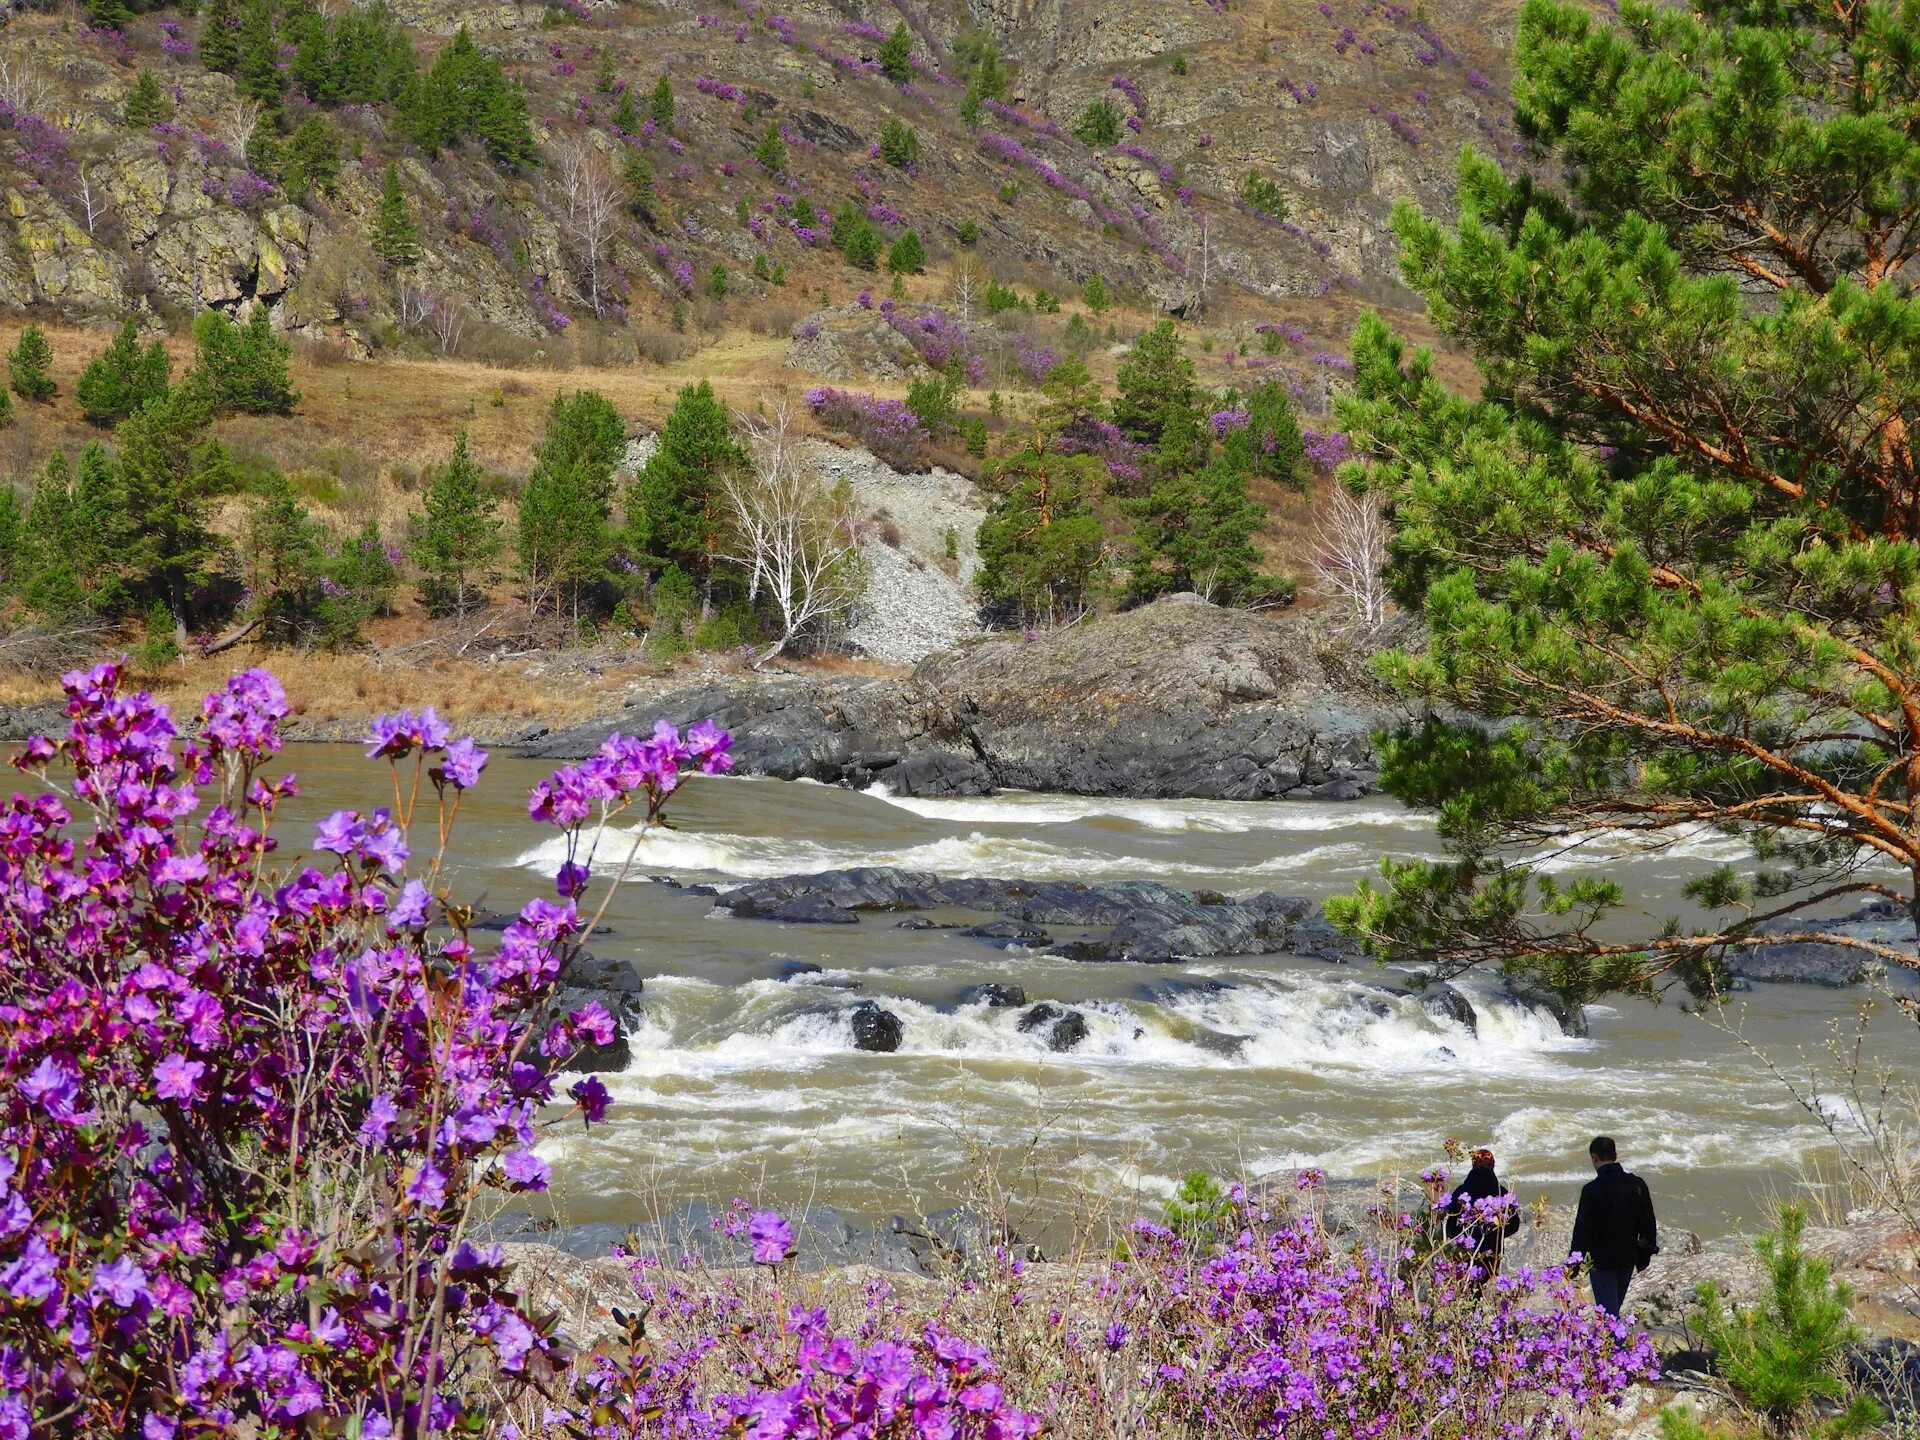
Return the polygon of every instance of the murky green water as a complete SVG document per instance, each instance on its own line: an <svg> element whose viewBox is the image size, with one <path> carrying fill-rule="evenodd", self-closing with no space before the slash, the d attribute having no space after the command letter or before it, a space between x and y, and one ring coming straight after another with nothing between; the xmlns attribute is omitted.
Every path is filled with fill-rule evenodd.
<svg viewBox="0 0 1920 1440"><path fill-rule="evenodd" d="M1567 1039L1546 1016L1496 1001L1473 979L1479 1033L1436 1020L1411 1000L1378 993L1392 972L1273 957L1181 965L1085 964L998 950L949 932L897 931L892 916L867 916L859 926L784 926L715 916L707 900L633 882L614 897L596 953L629 957L645 978L648 1019L630 1072L607 1079L618 1103L614 1124L553 1144L559 1204L572 1221L636 1219L670 1203L740 1194L787 1203L808 1199L866 1215L963 1199L977 1164L1025 1174L1057 1206L1077 1192L1165 1194L1188 1169L1263 1176L1313 1164L1341 1176L1429 1164L1444 1136L1493 1145L1522 1194L1567 1201L1586 1174L1584 1142L1596 1130L1614 1133L1673 1221L1712 1234L1743 1226L1823 1148L1823 1134L1730 1035L1674 1006L1624 1002L1594 1009L1591 1039ZM1103 801L1020 795L965 801L910 801L802 784L731 779L693 781L672 810L676 829L640 840L633 873L715 883L856 864L892 864L950 875L1163 880L1180 886L1324 896L1373 871L1380 852L1417 853L1432 844L1426 823L1381 800L1343 804ZM500 759L462 812L456 881L478 902L505 909L542 890L558 856L549 831L524 819L525 790L549 768ZM1833 1027L1851 1027L1861 994L1769 985L1726 1014L1783 1067L1830 1090L1838 1068L1824 1047ZM376 802L385 773L345 746L288 752L307 789L288 844L328 808ZM963 987L996 979L1084 1012L1091 1035L1073 1054L1054 1055L1008 1011L955 1003ZM1621 866L1649 914L1671 910L1681 880L1728 854L1726 840L1706 836ZM900 1053L854 1051L847 1010L858 998L880 999L906 1026ZM1910 1035L1886 1024L1876 1054L1905 1059ZM633 837L603 836L601 864L625 862ZM796 979L778 978L791 960L823 967ZM1177 983L1196 978L1229 982L1224 991ZM1564 869L1601 858L1563 856Z"/></svg>

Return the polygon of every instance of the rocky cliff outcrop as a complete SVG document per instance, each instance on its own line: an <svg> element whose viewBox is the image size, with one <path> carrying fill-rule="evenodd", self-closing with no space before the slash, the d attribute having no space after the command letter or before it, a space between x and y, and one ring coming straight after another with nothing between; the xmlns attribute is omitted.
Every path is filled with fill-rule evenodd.
<svg viewBox="0 0 1920 1440"><path fill-rule="evenodd" d="M1305 620L1218 609L1190 596L1176 598L1046 635L996 634L929 659L904 680L804 680L743 687L711 686L637 706L617 721L569 729L534 743L526 753L537 758L580 758L615 730L646 730L657 717L683 724L710 717L733 732L736 766L745 773L867 787L879 783L909 795L967 795L1014 787L1082 794L1228 799L1357 798L1377 786L1372 732L1406 717L1391 697L1353 678Z"/></svg>

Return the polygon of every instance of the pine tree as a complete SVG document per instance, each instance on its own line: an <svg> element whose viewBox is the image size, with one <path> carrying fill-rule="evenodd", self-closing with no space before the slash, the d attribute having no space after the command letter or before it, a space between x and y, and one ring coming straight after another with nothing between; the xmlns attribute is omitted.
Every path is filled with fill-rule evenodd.
<svg viewBox="0 0 1920 1440"><path fill-rule="evenodd" d="M1566 186L1549 190L1473 151L1461 156L1457 222L1397 209L1404 277L1440 330L1474 361L1483 387L1470 399L1442 384L1433 362L1371 317L1355 333L1353 393L1335 407L1360 461L1353 474L1389 502L1394 533L1387 577L1395 601L1424 617L1425 653L1376 659L1426 721L1383 749L1382 784L1407 803L1439 810L1444 859L1383 866L1383 882L1328 903L1329 914L1379 953L1419 953L1427 963L1525 966L1569 999L1678 979L1700 994L1725 993L1727 952L1768 931L1903 965L1895 937L1873 943L1818 918L1873 894L1911 895L1920 876L1920 774L1905 759L1920 750L1920 519L1915 505L1912 411L1920 349L1907 247L1920 145L1893 73L1904 73L1914 34L1911 7L1833 11L1815 7L1622 5L1618 19L1569 0L1526 0L1518 22L1513 98L1520 131L1565 163ZM1584 868L1576 886L1530 861L1626 831L1656 841L1698 831L1737 841L1738 860L1694 872L1670 922L1619 876Z"/></svg>
<svg viewBox="0 0 1920 1440"><path fill-rule="evenodd" d="M872 270L877 267L883 248L883 241L877 229L864 216L860 216L850 230L842 247L845 257L849 263L860 269Z"/></svg>
<svg viewBox="0 0 1920 1440"><path fill-rule="evenodd" d="M424 512L410 521L408 555L420 572L422 600L435 612L452 614L462 620L493 578L493 564L504 546L496 500L484 489L484 474L469 452L467 432L460 430L450 460L432 472L424 496Z"/></svg>
<svg viewBox="0 0 1920 1440"><path fill-rule="evenodd" d="M241 52L239 22L234 0L206 0L198 49L200 61L210 71L231 74L237 70Z"/></svg>
<svg viewBox="0 0 1920 1440"><path fill-rule="evenodd" d="M1082 301L1089 311L1097 316L1103 315L1110 306L1110 296L1103 278L1097 274L1088 278L1082 288Z"/></svg>
<svg viewBox="0 0 1920 1440"><path fill-rule="evenodd" d="M169 111L159 83L151 71L143 68L124 102L122 114L124 124L130 128L145 128L164 121Z"/></svg>
<svg viewBox="0 0 1920 1440"><path fill-rule="evenodd" d="M1255 387L1246 398L1247 425L1227 431L1222 447L1238 469L1298 489L1305 489L1309 472L1303 438L1289 394L1278 382L1267 382Z"/></svg>
<svg viewBox="0 0 1920 1440"><path fill-rule="evenodd" d="M984 123L985 109L982 97L971 88L964 95L958 113L959 117L963 123L971 127L977 127Z"/></svg>
<svg viewBox="0 0 1920 1440"><path fill-rule="evenodd" d="M262 124L278 124L284 112L285 75L280 68L280 38L270 0L245 0L238 27L237 87L241 95L262 105Z"/></svg>
<svg viewBox="0 0 1920 1440"><path fill-rule="evenodd" d="M1798 1206L1781 1207L1777 1233L1761 1236L1754 1244L1767 1278L1760 1306L1728 1308L1715 1282L1705 1282L1698 1289L1699 1310L1688 1324L1715 1359L1715 1370L1742 1404L1762 1417L1771 1436L1800 1435L1818 1405L1839 1411L1823 1421L1818 1433L1829 1440L1869 1433L1879 1418L1879 1407L1868 1397L1852 1392L1844 1377L1846 1355L1861 1337L1851 1318L1852 1291L1832 1278L1830 1263L1807 1255L1803 1247L1805 1216Z"/></svg>
<svg viewBox="0 0 1920 1440"><path fill-rule="evenodd" d="M1084 108L1073 127L1072 134L1086 145L1096 147L1113 145L1119 143L1122 123L1120 112L1112 101L1102 98L1091 103Z"/></svg>
<svg viewBox="0 0 1920 1440"><path fill-rule="evenodd" d="M670 78L664 72L659 78L650 97L649 116L660 130L671 133L674 125L675 100Z"/></svg>
<svg viewBox="0 0 1920 1440"><path fill-rule="evenodd" d="M1171 414L1195 411L1194 365L1170 320L1162 320L1138 341L1119 366L1117 377L1118 392L1112 406L1114 423L1138 444L1157 446Z"/></svg>
<svg viewBox="0 0 1920 1440"><path fill-rule="evenodd" d="M290 197L302 201L313 192L331 193L338 179L340 163L340 148L331 126L323 116L316 114L307 117L293 132L283 148L283 165L281 177Z"/></svg>
<svg viewBox="0 0 1920 1440"><path fill-rule="evenodd" d="M882 73L895 84L903 85L912 80L912 39L905 21L898 23L886 41L881 44L877 56Z"/></svg>
<svg viewBox="0 0 1920 1440"><path fill-rule="evenodd" d="M1237 604L1267 597L1284 588L1259 575L1259 554L1253 543L1264 512L1247 494L1248 471L1220 455L1196 471L1175 471L1156 477L1144 497L1126 506L1135 520L1131 593L1142 599L1177 591L1192 591L1221 604Z"/></svg>
<svg viewBox="0 0 1920 1440"><path fill-rule="evenodd" d="M205 311L195 322L196 360L189 380L205 399L212 413L290 414L302 397L291 386L289 371L291 344L273 332L270 313L264 305L256 304L245 325L237 325L221 312Z"/></svg>
<svg viewBox="0 0 1920 1440"><path fill-rule="evenodd" d="M977 530L980 565L975 584L984 603L1008 623L1065 623L1089 610L1099 593L1099 575L1107 553L1106 533L1090 504L1098 492L1098 462L1089 456L1064 454L1038 435L1027 446L993 466L989 481L1001 492Z"/></svg>
<svg viewBox="0 0 1920 1440"><path fill-rule="evenodd" d="M708 381L682 388L662 430L656 451L631 482L626 493L627 541L636 558L651 568L674 566L703 584L711 578L719 533L719 476L727 469L747 463L747 457L733 437L729 416Z"/></svg>
<svg viewBox="0 0 1920 1440"><path fill-rule="evenodd" d="M122 544L123 570L139 604L159 599L184 620L195 597L219 571L225 550L211 523L212 501L235 486L235 469L221 444L205 435L212 409L197 385L183 384L147 404L120 425L117 471L127 529Z"/></svg>
<svg viewBox="0 0 1920 1440"><path fill-rule="evenodd" d="M533 135L530 109L523 89L518 81L501 79L490 91L475 132L495 164L519 168L530 167L537 163L538 149Z"/></svg>
<svg viewBox="0 0 1920 1440"><path fill-rule="evenodd" d="M643 126L634 102L631 88L623 91L611 121L615 128L629 136L637 135Z"/></svg>
<svg viewBox="0 0 1920 1440"><path fill-rule="evenodd" d="M0 388L0 429L9 428L15 420L13 401L10 391L4 388Z"/></svg>
<svg viewBox="0 0 1920 1440"><path fill-rule="evenodd" d="M571 610L578 619L587 588L603 578L611 552L610 521L614 471L624 452L624 428L614 407L597 391L556 395L520 506L518 544L520 566L536 603Z"/></svg>
<svg viewBox="0 0 1920 1440"><path fill-rule="evenodd" d="M770 121L755 151L755 158L770 174L777 175L786 168L787 151L777 123Z"/></svg>
<svg viewBox="0 0 1920 1440"><path fill-rule="evenodd" d="M918 274L926 266L926 256L924 248L915 230L909 229L892 246L888 255L888 269L895 274Z"/></svg>
<svg viewBox="0 0 1920 1440"><path fill-rule="evenodd" d="M87 24L94 29L124 30L134 20L134 10L127 0L85 0L83 11Z"/></svg>
<svg viewBox="0 0 1920 1440"><path fill-rule="evenodd" d="M0 594L17 594L24 578L23 570L28 550L26 518L13 483L0 483ZM8 393L0 389L0 396Z"/></svg>
<svg viewBox="0 0 1920 1440"><path fill-rule="evenodd" d="M56 387L51 375L52 348L38 324L29 323L8 356L10 385L13 392L30 401L43 402L50 400L56 393Z"/></svg>
<svg viewBox="0 0 1920 1440"><path fill-rule="evenodd" d="M148 401L165 394L171 383L170 361L163 342L157 339L144 347L140 345L136 322L129 316L106 349L86 366L75 386L75 397L88 421L96 425L112 427Z"/></svg>
<svg viewBox="0 0 1920 1440"><path fill-rule="evenodd" d="M307 642L317 627L316 609L322 597L321 576L325 559L323 527L307 511L290 480L275 468L255 481L242 535L247 582L255 618L261 622L263 638L267 644L292 645Z"/></svg>
<svg viewBox="0 0 1920 1440"><path fill-rule="evenodd" d="M920 143L916 132L895 117L889 120L883 128L879 143L881 158L888 164L897 168L904 168L917 162L920 156Z"/></svg>
<svg viewBox="0 0 1920 1440"><path fill-rule="evenodd" d="M421 255L417 227L395 163L389 163L384 173L381 197L371 239L371 246L375 254L394 269L406 269L418 264Z"/></svg>

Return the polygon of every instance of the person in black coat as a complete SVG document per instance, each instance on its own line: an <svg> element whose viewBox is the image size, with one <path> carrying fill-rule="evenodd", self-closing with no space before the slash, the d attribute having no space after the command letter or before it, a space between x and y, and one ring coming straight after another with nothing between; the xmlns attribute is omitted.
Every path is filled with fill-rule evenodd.
<svg viewBox="0 0 1920 1440"><path fill-rule="evenodd" d="M1471 1169L1449 1197L1446 1227L1448 1237L1477 1252L1477 1260L1485 1267L1487 1279L1498 1273L1505 1239L1516 1233L1520 1224L1518 1208L1512 1207L1501 1217L1476 1217L1472 1210L1476 1202L1507 1196L1511 1193L1498 1179L1494 1154L1490 1149L1478 1148L1471 1152Z"/></svg>
<svg viewBox="0 0 1920 1440"><path fill-rule="evenodd" d="M1646 1182L1624 1170L1618 1160L1616 1143L1608 1136L1593 1138L1588 1151L1597 1176L1582 1189L1570 1247L1570 1259L1586 1264L1595 1304L1617 1319L1634 1274L1645 1270L1658 1249L1655 1213Z"/></svg>

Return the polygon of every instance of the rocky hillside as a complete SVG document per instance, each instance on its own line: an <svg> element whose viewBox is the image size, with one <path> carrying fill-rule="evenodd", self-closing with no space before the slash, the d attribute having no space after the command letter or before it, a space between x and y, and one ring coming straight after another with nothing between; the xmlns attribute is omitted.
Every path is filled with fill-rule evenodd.
<svg viewBox="0 0 1920 1440"><path fill-rule="evenodd" d="M226 13L243 34L251 3L194 6L87 5L88 16L125 12L121 27L89 26L74 9L15 4L0 35L0 305L76 318L142 313L159 322L202 308L271 304L279 327L363 353L389 348L495 359L661 360L735 325L801 338L809 314L885 284L828 245L827 218L851 201L887 246L912 229L926 249L926 273L906 278L916 298L948 293L956 273L1069 296L1097 275L1123 305L1204 314L1220 325L1276 326L1260 361L1303 371L1343 332L1355 300L1396 301L1389 209L1400 196L1445 208L1457 149L1469 140L1517 159L1502 83L1513 5L1407 7L1385 0L892 0L799 0L777 9L755 0L391 0L391 15L425 74L462 28L524 94L531 146L517 155L474 130L425 144L405 100L346 103L307 75L306 46L280 45L281 95L242 58L232 74L207 68L204 28ZM418 259L377 254L388 165L416 231ZM905 84L882 72L883 39L902 22L912 38ZM1112 133L1088 143L1071 134L1088 107L1105 103ZM878 153L889 120L910 130L918 158ZM981 58L992 45L1001 79L979 104ZM651 118L661 79L672 96L668 123ZM276 26L311 6L273 0Z"/></svg>

